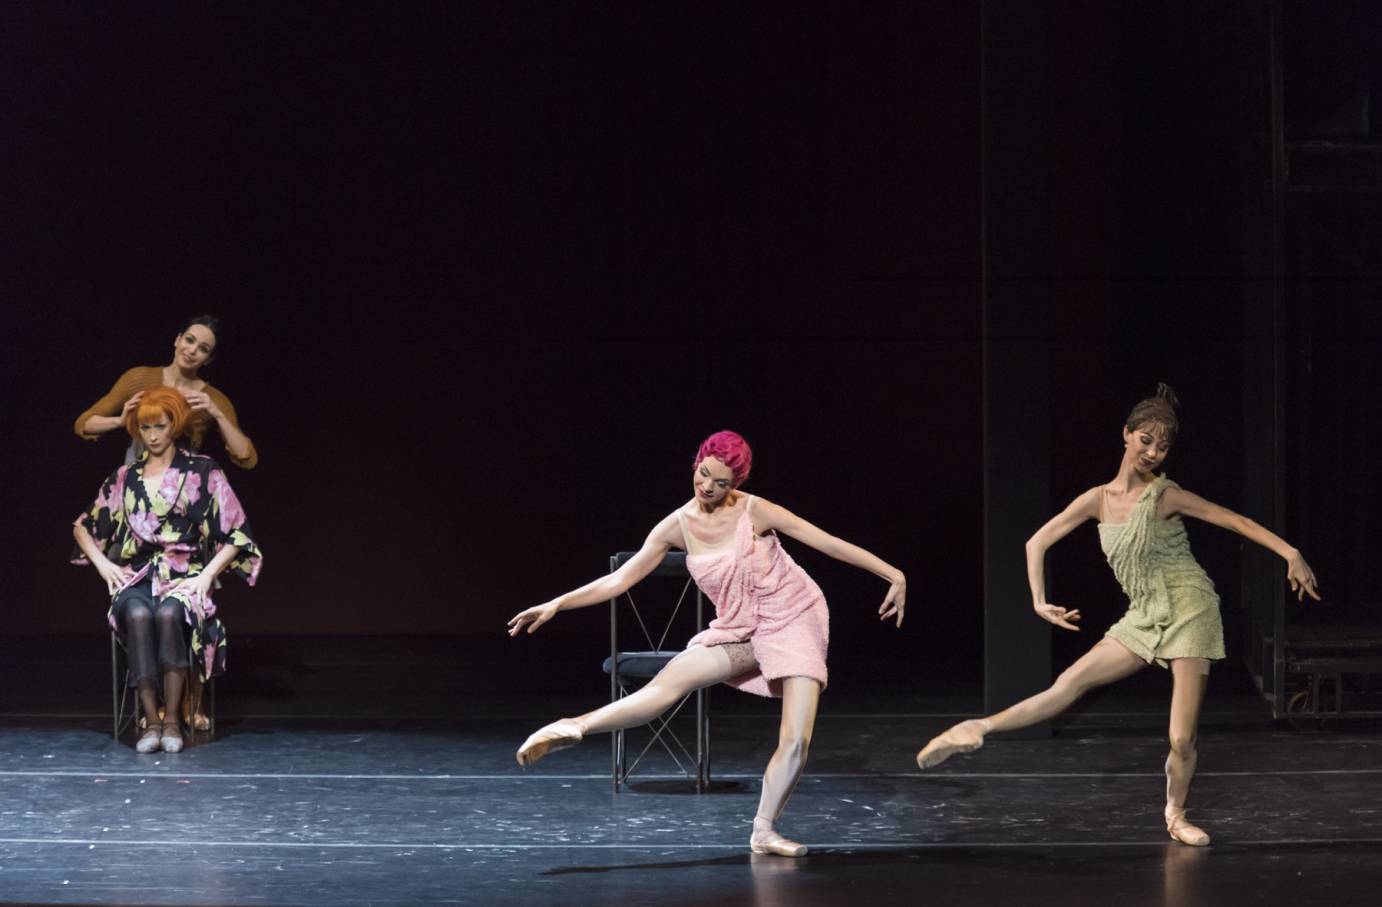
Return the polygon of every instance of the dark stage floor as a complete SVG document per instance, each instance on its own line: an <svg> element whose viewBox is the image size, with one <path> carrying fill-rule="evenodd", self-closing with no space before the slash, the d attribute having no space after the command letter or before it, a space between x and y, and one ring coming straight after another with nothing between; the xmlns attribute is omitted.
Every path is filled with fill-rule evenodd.
<svg viewBox="0 0 1382 907"><path fill-rule="evenodd" d="M973 713L978 693L968 679L916 689L831 689L825 699L806 776L790 806L782 828L815 848L804 860L749 856L745 844L775 726L771 704L726 691L714 694L715 791L697 796L659 760L631 791L611 793L607 736L554 756L525 773L511 755L526 734L568 704L539 693L508 697L497 710L413 696L414 717L324 716L334 700L284 699L281 685L256 686L254 664L246 664L238 687L222 686L220 739L175 755L140 756L112 741L101 709L83 711L75 688L37 715L7 698L0 733L0 904L119 904L834 905L860 903L1201 905L1246 904L1382 905L1382 735L1368 725L1305 731L1273 725L1231 665L1216 676L1206 710L1192 815L1216 837L1211 848L1197 850L1170 843L1160 826L1166 681L1151 672L1090 701L1048 740L994 739L983 751L922 775L911 760L918 746L957 715ZM7 647L4 682L38 656ZM316 661L316 683L350 658Z"/></svg>

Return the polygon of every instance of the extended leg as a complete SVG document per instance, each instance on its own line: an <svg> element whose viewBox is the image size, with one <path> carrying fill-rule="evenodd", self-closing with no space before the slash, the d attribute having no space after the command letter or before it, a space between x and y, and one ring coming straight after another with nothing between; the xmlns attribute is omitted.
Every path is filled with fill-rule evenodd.
<svg viewBox="0 0 1382 907"><path fill-rule="evenodd" d="M821 687L818 681L803 677L790 677L783 680L783 704L778 746L765 771L758 813L754 819L751 849L757 853L773 853L785 856L801 856L807 852L806 846L788 840L775 831L774 825L781 815L804 769L811 739Z"/></svg>
<svg viewBox="0 0 1382 907"><path fill-rule="evenodd" d="M757 666L750 654L747 668L742 657L732 658L727 646L695 646L677 656L644 686L629 695L576 718L558 720L531 735L517 753L518 762L524 766L535 762L551 751L575 744L587 734L605 732L645 724L694 690L730 679Z"/></svg>
<svg viewBox="0 0 1382 907"><path fill-rule="evenodd" d="M1197 734L1199 714L1208 680L1209 661L1201 658L1180 658L1170 661L1173 678L1173 689L1169 730L1170 750L1165 767L1167 782L1166 822L1171 837L1183 843L1194 846L1208 845L1210 835L1185 820L1186 803L1197 760Z"/></svg>
<svg viewBox="0 0 1382 907"><path fill-rule="evenodd" d="M1127 677L1144 667L1144 662L1118 641L1110 637L1105 637L1059 676L1051 687L993 716L961 722L930 741L917 757L918 766L925 769L939 764L953 754L973 751L981 746L985 735L991 731L1013 731L1047 720L1061 713L1088 691Z"/></svg>

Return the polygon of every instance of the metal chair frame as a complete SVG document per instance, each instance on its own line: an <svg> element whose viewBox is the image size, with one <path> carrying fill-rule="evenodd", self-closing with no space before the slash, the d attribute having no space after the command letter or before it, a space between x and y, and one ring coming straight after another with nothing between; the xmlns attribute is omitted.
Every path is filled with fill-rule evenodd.
<svg viewBox="0 0 1382 907"><path fill-rule="evenodd" d="M612 735L611 771L614 792L618 792L654 744L660 744L685 776L694 777L692 773L678 756L677 751L695 766L694 778L696 793L702 793L709 787L710 773L709 700L708 689L703 688L687 694L676 706L649 722L653 736L637 754L630 766L625 729L618 729ZM698 630L704 626L704 596L691 578L682 552L670 552L651 575L669 577L686 577L680 595L656 642L641 614L631 592L625 593L643 636L653 654L665 657L664 665L682 651L667 651L663 647L690 590L695 589L695 622ZM610 701L616 701L629 693L635 679L647 680L620 673L621 657L635 653L619 651L618 613L619 599L610 599ZM670 723L694 696L696 707L696 739L694 756L670 728ZM625 550L610 557L609 568L612 573L637 553Z"/></svg>

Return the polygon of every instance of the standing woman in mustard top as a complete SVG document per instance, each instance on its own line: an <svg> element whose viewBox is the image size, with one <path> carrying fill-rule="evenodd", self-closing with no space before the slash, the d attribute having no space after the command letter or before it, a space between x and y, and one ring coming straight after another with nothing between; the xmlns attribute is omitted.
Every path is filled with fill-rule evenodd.
<svg viewBox="0 0 1382 907"><path fill-rule="evenodd" d="M1169 387L1161 383L1155 395L1135 405L1122 431L1125 450L1115 479L1087 490L1036 532L1026 544L1027 566L1035 611L1040 618L1068 630L1078 630L1079 611L1047 602L1043 566L1046 550L1085 521L1097 520L1102 551L1129 599L1129 609L1089 651L1058 677L1052 687L992 716L964 721L930 741L917 757L919 768L931 768L953 755L979 749L988 733L1012 731L1055 717L1089 690L1120 680L1154 662L1172 674L1165 821L1170 837L1186 845L1208 845L1210 835L1186 820L1186 801L1196 766L1198 719L1212 661L1225 657L1218 597L1212 582L1192 555L1182 517L1190 516L1235 532L1279 555L1285 561L1287 581L1301 600L1307 594L1318 600L1315 575L1298 551L1260 524L1183 489L1159 471L1178 432L1177 399Z"/></svg>
<svg viewBox="0 0 1382 907"><path fill-rule="evenodd" d="M77 435L86 440L95 440L98 436L123 427L131 411L137 407L144 391L161 386L171 387L181 392L193 411L187 429L187 438L193 451L201 450L208 428L214 425L220 433L230 460L242 468L251 469L257 464L257 453L251 440L239 427L235 410L226 396L199 376L199 369L213 361L218 348L218 336L221 332L220 320L210 314L191 318L174 339L172 362L165 366L135 367L124 373L109 392L78 417L74 427Z"/></svg>

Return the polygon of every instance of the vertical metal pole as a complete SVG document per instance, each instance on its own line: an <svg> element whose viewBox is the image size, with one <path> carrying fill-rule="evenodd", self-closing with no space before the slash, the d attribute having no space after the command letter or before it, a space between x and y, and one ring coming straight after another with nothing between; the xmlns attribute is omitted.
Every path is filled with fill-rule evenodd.
<svg viewBox="0 0 1382 907"><path fill-rule="evenodd" d="M1285 139L1282 48L1283 12L1282 0L1271 0L1269 7L1269 54L1272 160L1272 249L1272 402L1272 435L1273 464L1271 509L1275 533L1284 536L1287 531L1284 501L1286 463L1284 433L1286 411L1285 340L1286 277L1285 254L1285 215L1286 183L1288 178ZM1274 718L1285 716L1285 602L1284 585L1274 581L1271 600L1272 614L1273 656L1271 684L1271 699Z"/></svg>
<svg viewBox="0 0 1382 907"><path fill-rule="evenodd" d="M991 714L1048 686L1051 680L1050 626L1032 616L1023 547L1030 533L1050 518L1051 464L1051 220L1048 106L1049 37L1051 0L1017 4L983 2L980 6L980 299L982 327L984 710ZM1049 721L1015 732L1024 738L1050 736Z"/></svg>
<svg viewBox="0 0 1382 907"><path fill-rule="evenodd" d="M697 735L696 742L697 770L696 789L697 793L704 793L707 788L709 776L708 761L709 757L707 733L707 702L708 688L702 687L696 692L696 707ZM703 595L697 586L696 599L696 631L700 632L703 627Z"/></svg>

